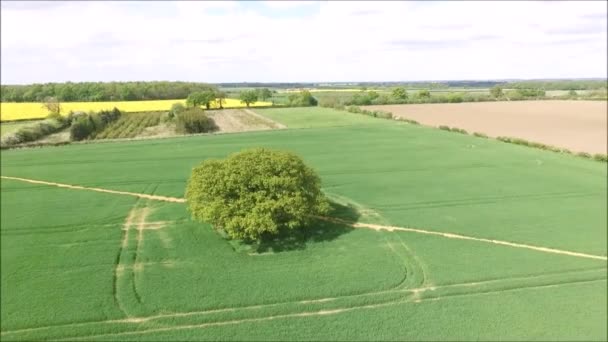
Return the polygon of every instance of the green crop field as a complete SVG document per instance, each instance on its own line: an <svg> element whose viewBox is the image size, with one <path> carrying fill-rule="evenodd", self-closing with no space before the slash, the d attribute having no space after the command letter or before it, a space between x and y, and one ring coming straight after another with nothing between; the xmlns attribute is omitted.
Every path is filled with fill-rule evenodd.
<svg viewBox="0 0 608 342"><path fill-rule="evenodd" d="M1 341L60 340L149 341L160 340L607 340L607 164L599 162L435 129L322 108L259 109L255 112L287 125L288 129L217 135L75 145L1 151ZM181 200L191 169L205 159L220 158L249 147L269 147L294 151L320 174L324 191L335 203L334 221L318 220L298 239L265 242L258 252L220 237L208 224L194 223ZM26 181L33 180L80 186L76 189ZM136 197L123 192L152 195ZM346 222L359 221L358 228Z"/></svg>

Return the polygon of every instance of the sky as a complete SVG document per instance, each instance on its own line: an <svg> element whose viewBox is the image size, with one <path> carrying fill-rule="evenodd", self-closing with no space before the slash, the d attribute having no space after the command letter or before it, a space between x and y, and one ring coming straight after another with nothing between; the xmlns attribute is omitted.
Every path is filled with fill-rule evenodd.
<svg viewBox="0 0 608 342"><path fill-rule="evenodd" d="M97 81L147 81L158 80L220 83L225 82L348 82L573 78L607 78L607 3L603 1L497 1L422 1L352 1L234 1L136 2L117 1L19 2L1 0L1 84Z"/></svg>

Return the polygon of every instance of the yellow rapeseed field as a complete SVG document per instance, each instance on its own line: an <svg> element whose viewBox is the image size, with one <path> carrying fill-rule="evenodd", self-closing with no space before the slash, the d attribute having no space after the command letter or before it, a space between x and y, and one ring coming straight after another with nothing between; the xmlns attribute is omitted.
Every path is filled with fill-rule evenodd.
<svg viewBox="0 0 608 342"><path fill-rule="evenodd" d="M124 101L102 102L71 102L61 103L61 114L66 115L71 111L85 111L83 112L106 110L111 109L115 107L124 112L157 111L169 110L174 103L181 103L185 105L185 100L152 100L148 101ZM34 119L43 118L48 115L48 110L44 108L42 103L0 103L0 121L7 121L23 119ZM223 106L226 108L233 108L244 107L246 106L237 99L227 98ZM271 102L256 102L250 106L270 106ZM213 108L220 108L216 101L210 106Z"/></svg>

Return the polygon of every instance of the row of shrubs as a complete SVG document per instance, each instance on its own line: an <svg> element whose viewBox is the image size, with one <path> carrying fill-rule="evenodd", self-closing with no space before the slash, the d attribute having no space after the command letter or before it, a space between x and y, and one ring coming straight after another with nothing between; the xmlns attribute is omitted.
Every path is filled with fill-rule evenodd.
<svg viewBox="0 0 608 342"><path fill-rule="evenodd" d="M541 143L528 141L520 138L504 137L501 136L496 138L497 140L509 143L531 147L556 152L570 154L575 154L575 155L583 158L592 159L603 162L608 162L608 154L591 154L586 152L582 152L574 153L570 150L549 145Z"/></svg>
<svg viewBox="0 0 608 342"><path fill-rule="evenodd" d="M373 111L362 109L356 106L349 106L345 108L348 112L349 112L357 114L361 114L379 118L386 119L392 119L394 115L390 112L383 111L379 110Z"/></svg>
<svg viewBox="0 0 608 342"><path fill-rule="evenodd" d="M70 124L70 120L67 118L49 118L35 124L24 127L18 130L14 133L2 139L1 144L4 147L19 145L39 140L49 135L60 131L66 128Z"/></svg>
<svg viewBox="0 0 608 342"><path fill-rule="evenodd" d="M589 159L592 159L603 162L608 162L608 155L604 154L594 154L594 155L584 152L574 153L570 150L536 142L532 142L524 139L518 138L498 136L496 139L503 142L526 146L539 149L562 153L570 154ZM458 128L441 125L437 128L443 130L463 134L469 134L466 130ZM489 138L486 134L482 133L475 132L471 135L478 137L483 138Z"/></svg>
<svg viewBox="0 0 608 342"><path fill-rule="evenodd" d="M441 126L438 127L439 129L449 131L467 135L468 133L466 130L458 128L441 125Z"/></svg>
<svg viewBox="0 0 608 342"><path fill-rule="evenodd" d="M216 131L218 127L215 123L212 118L208 117L200 107L186 107L180 103L176 103L171 108L165 121L168 122L174 121L177 133L187 134L204 133Z"/></svg>
<svg viewBox="0 0 608 342"><path fill-rule="evenodd" d="M95 138L95 136L101 132L111 123L119 119L123 115L116 107L112 110L105 110L95 113L79 113L74 115L70 129L70 136L71 140L76 141Z"/></svg>

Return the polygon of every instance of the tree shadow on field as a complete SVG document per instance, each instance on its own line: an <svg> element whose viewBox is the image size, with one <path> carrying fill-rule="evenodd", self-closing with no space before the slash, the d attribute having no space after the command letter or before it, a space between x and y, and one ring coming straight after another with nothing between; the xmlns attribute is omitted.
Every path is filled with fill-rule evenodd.
<svg viewBox="0 0 608 342"><path fill-rule="evenodd" d="M344 224L330 222L319 219L313 219L309 226L292 231L283 232L277 235L265 236L258 242L252 243L251 250L259 253L278 252L298 250L306 249L307 245L315 243L331 241L355 229ZM360 215L354 207L333 202L330 202L331 210L327 216L351 222L355 222L359 219Z"/></svg>

